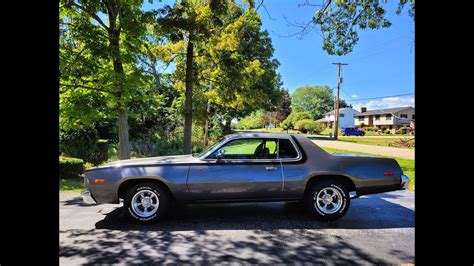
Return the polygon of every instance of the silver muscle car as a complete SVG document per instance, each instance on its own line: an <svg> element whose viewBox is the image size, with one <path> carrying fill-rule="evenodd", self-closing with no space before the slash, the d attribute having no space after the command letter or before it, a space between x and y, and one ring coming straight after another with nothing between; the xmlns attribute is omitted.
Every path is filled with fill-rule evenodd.
<svg viewBox="0 0 474 266"><path fill-rule="evenodd" d="M231 134L199 154L159 157L118 161L87 170L84 179L86 190L82 193L84 201L91 203L119 203L123 198L124 208L128 217L135 221L142 222L158 221L164 217L174 201L195 203L204 202L302 201L317 219L328 221L340 218L346 213L350 204L350 191L354 194L352 198L367 194L406 189L409 179L402 171L396 160L387 158L333 155L324 151L309 139L300 135L259 133Z"/></svg>

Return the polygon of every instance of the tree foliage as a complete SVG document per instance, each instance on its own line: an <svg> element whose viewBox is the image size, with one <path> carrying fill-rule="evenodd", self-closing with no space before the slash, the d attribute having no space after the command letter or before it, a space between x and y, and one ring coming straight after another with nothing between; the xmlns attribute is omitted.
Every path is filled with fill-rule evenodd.
<svg viewBox="0 0 474 266"><path fill-rule="evenodd" d="M294 128L302 132L302 133L319 134L324 130L324 126L322 124L315 121L311 119L304 119L296 122Z"/></svg>
<svg viewBox="0 0 474 266"><path fill-rule="evenodd" d="M254 1L237 2L225 0L181 0L170 6L159 6L151 10L144 10L142 1L105 0L101 1L73 0L63 0L60 4L60 121L61 134L90 129L95 132L88 137L108 139L112 143L119 143L118 156L123 159L134 156L164 155L170 153L198 151L208 138L215 139L230 130L230 121L234 118L241 118L257 110L272 111L278 110L285 92L281 88L281 78L277 71L279 63L273 56L274 49L268 32L263 30L261 19L255 9ZM63 141L62 150L68 150L70 145ZM84 140L76 138L79 144Z"/></svg>
<svg viewBox="0 0 474 266"><path fill-rule="evenodd" d="M280 102L278 106L278 110L277 117L278 122L282 122L284 120L288 117L292 110L291 103L291 97L288 91L289 90L284 89L282 95Z"/></svg>
<svg viewBox="0 0 474 266"><path fill-rule="evenodd" d="M293 111L298 112L310 112L312 120L316 120L323 117L326 112L333 110L334 106L334 101L332 91L328 86L307 86L296 89L293 93L292 98L292 105Z"/></svg>
<svg viewBox="0 0 474 266"><path fill-rule="evenodd" d="M264 121L263 119L264 113L261 109L257 111L253 112L249 115L239 120L237 127L240 129L254 129L263 128L264 126Z"/></svg>
<svg viewBox="0 0 474 266"><path fill-rule="evenodd" d="M282 127L290 129L294 129L297 122L306 119L311 119L311 115L310 112L298 112L293 110L290 114L281 124Z"/></svg>
<svg viewBox="0 0 474 266"><path fill-rule="evenodd" d="M256 106L262 106L268 110L275 109L282 93L280 89L281 83L277 69L279 62L273 58L273 48L268 32L261 30L261 20L258 14L251 5L247 6L240 5L232 1L222 1L212 8L212 2L192 1L183 1L172 7L167 7L161 12L166 15L158 21L166 29L179 29L185 25L183 36L190 30L194 29L193 43L192 82L189 77L188 58L189 37L185 40L172 31L169 38L172 42L162 45L158 45L155 50L158 56L163 60L170 60L176 62L176 70L174 74L175 87L182 91L188 91L191 82L192 84L192 95L184 98L192 97L192 113L193 121L199 125L209 124L210 118L218 113L223 114L226 121L227 133L230 129L230 123L231 119L245 116L254 110ZM183 13L192 18L191 22L186 23L180 20ZM189 5L193 6L192 13L195 15L189 16L191 12L186 9ZM190 107L186 106L187 113Z"/></svg>
<svg viewBox="0 0 474 266"><path fill-rule="evenodd" d="M120 158L125 159L130 157L128 116L129 104L139 93L146 81L142 74L142 70L137 64L137 58L141 50L148 23L153 19L154 12L145 12L141 9L143 1L130 1L108 0L103 1L65 0L60 2L60 109L62 126L72 128L90 124L97 120L112 116L117 117Z"/></svg>
<svg viewBox="0 0 474 266"><path fill-rule="evenodd" d="M344 55L350 53L359 40L357 29L377 29L390 27L391 23L387 18L386 6L387 0L380 1L360 0L353 1L343 0L335 0L337 1L326 0L322 7L315 14L312 22L320 26L321 31L324 35L323 45L322 48L332 55ZM405 0L399 0L399 4L396 13L400 14L409 1ZM415 0L410 0L409 15L414 17L415 4Z"/></svg>
<svg viewBox="0 0 474 266"><path fill-rule="evenodd" d="M289 24L301 29L290 36L297 35L303 35L311 32L315 26L319 26L321 32L323 36L323 42L322 49L331 55L345 55L351 52L359 40L358 30L389 28L392 24L387 18L387 0L376 1L366 0L322 0L321 4L315 5L306 0L303 6L318 7L311 20L304 24L297 24L289 22ZM415 0L398 0L398 6L395 12L399 16L408 4L408 14L414 19L415 7Z"/></svg>

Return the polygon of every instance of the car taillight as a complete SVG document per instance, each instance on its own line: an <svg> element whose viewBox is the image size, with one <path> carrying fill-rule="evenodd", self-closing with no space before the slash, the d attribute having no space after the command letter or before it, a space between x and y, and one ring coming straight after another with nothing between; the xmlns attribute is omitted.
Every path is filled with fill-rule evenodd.
<svg viewBox="0 0 474 266"><path fill-rule="evenodd" d="M393 176L394 173L392 172L384 172L384 176Z"/></svg>

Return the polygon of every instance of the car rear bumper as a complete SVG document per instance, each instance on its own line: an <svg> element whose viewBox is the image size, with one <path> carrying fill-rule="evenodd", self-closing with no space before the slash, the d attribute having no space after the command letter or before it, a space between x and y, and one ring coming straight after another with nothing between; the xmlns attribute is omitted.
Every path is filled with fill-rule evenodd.
<svg viewBox="0 0 474 266"><path fill-rule="evenodd" d="M92 197L91 191L88 189L87 189L82 192L81 193L82 198L85 203L90 204L97 204L96 200Z"/></svg>
<svg viewBox="0 0 474 266"><path fill-rule="evenodd" d="M408 186L410 180L409 177L405 175L401 175L401 181L400 188L401 190L405 190L409 187Z"/></svg>

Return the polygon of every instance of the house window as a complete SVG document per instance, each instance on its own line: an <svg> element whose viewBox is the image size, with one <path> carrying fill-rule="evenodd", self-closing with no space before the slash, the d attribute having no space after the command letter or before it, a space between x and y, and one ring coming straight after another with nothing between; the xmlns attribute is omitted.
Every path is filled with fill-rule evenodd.
<svg viewBox="0 0 474 266"><path fill-rule="evenodd" d="M358 119L358 121L364 121L364 116L359 116Z"/></svg>
<svg viewBox="0 0 474 266"><path fill-rule="evenodd" d="M407 114L400 114L400 118L408 119L406 118L408 117Z"/></svg>
<svg viewBox="0 0 474 266"><path fill-rule="evenodd" d="M339 117L344 117L344 114L339 114Z"/></svg>
<svg viewBox="0 0 474 266"><path fill-rule="evenodd" d="M380 115L375 115L375 120L380 120Z"/></svg>
<svg viewBox="0 0 474 266"><path fill-rule="evenodd" d="M413 120L415 120L415 114L413 114L412 117Z"/></svg>
<svg viewBox="0 0 474 266"><path fill-rule="evenodd" d="M386 114L386 120L391 120L392 118L392 114Z"/></svg>

